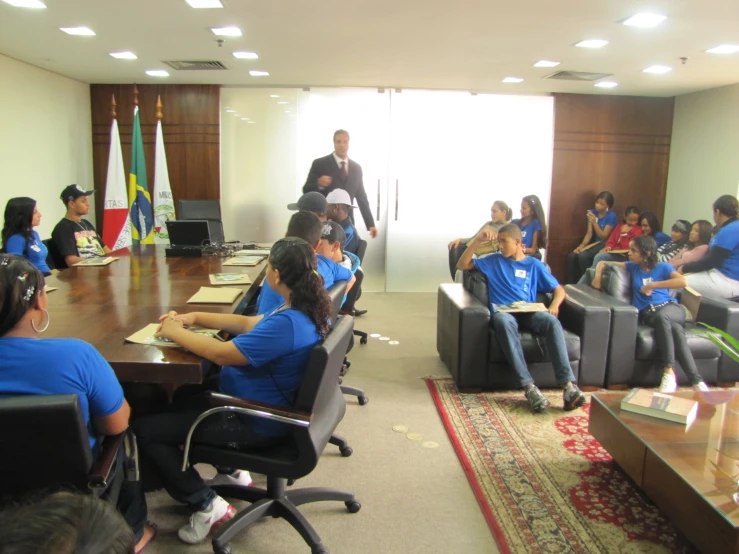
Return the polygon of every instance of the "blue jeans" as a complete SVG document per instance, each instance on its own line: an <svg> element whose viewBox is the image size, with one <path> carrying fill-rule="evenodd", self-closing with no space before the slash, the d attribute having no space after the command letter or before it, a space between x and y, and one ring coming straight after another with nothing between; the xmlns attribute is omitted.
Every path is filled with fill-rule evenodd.
<svg viewBox="0 0 739 554"><path fill-rule="evenodd" d="M622 254L613 254L609 252L605 252L601 251L596 255L590 268L594 270L597 266L600 261L612 261L621 262L628 261L626 256ZM579 280L577 284L589 284L587 269Z"/></svg>
<svg viewBox="0 0 739 554"><path fill-rule="evenodd" d="M525 387L534 382L529 372L525 361L518 334L519 328L530 331L533 335L545 337L547 350L553 364L557 383L562 386L568 382L575 382L575 378L569 363L563 331L561 324L557 318L547 312L538 312L531 314L520 314L514 315L502 312L495 312L492 317L493 327L498 341L509 363L519 377L520 386Z"/></svg>

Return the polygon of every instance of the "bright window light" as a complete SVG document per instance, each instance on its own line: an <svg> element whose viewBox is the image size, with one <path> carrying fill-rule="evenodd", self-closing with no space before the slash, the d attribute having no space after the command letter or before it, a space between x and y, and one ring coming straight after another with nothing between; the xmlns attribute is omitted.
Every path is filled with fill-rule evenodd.
<svg viewBox="0 0 739 554"><path fill-rule="evenodd" d="M258 59L258 55L257 54L253 52L241 51L235 51L234 53L233 51L233 56L240 59Z"/></svg>
<svg viewBox="0 0 739 554"><path fill-rule="evenodd" d="M669 66L659 65L653 65L643 70L643 72L657 74L662 74L670 72L673 68Z"/></svg>
<svg viewBox="0 0 739 554"><path fill-rule="evenodd" d="M261 76L269 76L269 72L260 70L250 70L249 73L252 76L258 77Z"/></svg>
<svg viewBox="0 0 739 554"><path fill-rule="evenodd" d="M540 60L534 64L534 67L554 67L560 65L560 62L544 60Z"/></svg>
<svg viewBox="0 0 739 554"><path fill-rule="evenodd" d="M739 52L739 46L735 45L725 44L706 50L707 53L720 54L731 54Z"/></svg>
<svg viewBox="0 0 739 554"><path fill-rule="evenodd" d="M585 48L600 48L608 44L608 40L596 39L587 39L589 40L584 40L575 44L575 46Z"/></svg>
<svg viewBox="0 0 739 554"><path fill-rule="evenodd" d="M523 79L522 78L514 77L505 77L502 82L507 83L519 83L523 81Z"/></svg>
<svg viewBox="0 0 739 554"><path fill-rule="evenodd" d="M45 9L47 6L39 0L2 0L6 3L10 5L15 7L35 9Z"/></svg>
<svg viewBox="0 0 739 554"><path fill-rule="evenodd" d="M71 35L84 36L95 36L95 32L90 29L86 27L68 27L64 28L60 28L60 30L66 33Z"/></svg>
<svg viewBox="0 0 739 554"><path fill-rule="evenodd" d="M655 27L665 20L666 16L658 14L648 13L639 13L623 21L623 25L645 28Z"/></svg>
<svg viewBox="0 0 739 554"><path fill-rule="evenodd" d="M606 88L613 88L618 86L618 83L611 81L602 81L600 82L599 82L594 85L595 87Z"/></svg>
<svg viewBox="0 0 739 554"><path fill-rule="evenodd" d="M224 27L220 28L213 28L211 29L214 34L218 36L226 36L237 37L242 36L241 30L237 27Z"/></svg>
<svg viewBox="0 0 739 554"><path fill-rule="evenodd" d="M219 0L185 0L191 7L198 9L224 8Z"/></svg>
<svg viewBox="0 0 739 554"><path fill-rule="evenodd" d="M147 70L146 73L147 75L155 77L168 77L169 73L165 70Z"/></svg>
<svg viewBox="0 0 739 554"><path fill-rule="evenodd" d="M111 56L117 59L126 59L130 60L137 59L137 56L133 53L129 51L124 51L122 52L116 52L110 53Z"/></svg>

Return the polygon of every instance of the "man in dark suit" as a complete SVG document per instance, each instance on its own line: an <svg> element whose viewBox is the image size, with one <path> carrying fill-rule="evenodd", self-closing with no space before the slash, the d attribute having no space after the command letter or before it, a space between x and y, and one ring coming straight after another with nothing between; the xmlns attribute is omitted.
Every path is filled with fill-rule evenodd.
<svg viewBox="0 0 739 554"><path fill-rule="evenodd" d="M303 188L303 193L315 191L325 195L338 188L343 189L348 193L352 201L356 198L358 206L371 237L374 238L378 235L363 183L362 167L352 160L348 159L349 142L350 138L347 131L341 129L334 132L334 152L322 158L314 159L305 184Z"/></svg>

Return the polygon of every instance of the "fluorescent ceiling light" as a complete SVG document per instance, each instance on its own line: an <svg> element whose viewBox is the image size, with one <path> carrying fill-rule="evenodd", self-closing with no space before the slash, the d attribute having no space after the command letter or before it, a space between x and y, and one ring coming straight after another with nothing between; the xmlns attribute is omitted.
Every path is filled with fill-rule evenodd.
<svg viewBox="0 0 739 554"><path fill-rule="evenodd" d="M246 123L252 124L256 122L252 120L251 120Z"/></svg>
<svg viewBox="0 0 739 554"><path fill-rule="evenodd" d="M623 25L645 28L655 27L665 20L666 16L658 14L648 13L639 13L623 21Z"/></svg>
<svg viewBox="0 0 739 554"><path fill-rule="evenodd" d="M534 64L534 67L554 67L560 65L560 62L544 60L540 60Z"/></svg>
<svg viewBox="0 0 739 554"><path fill-rule="evenodd" d="M234 113L235 111L235 110L228 108L225 111L228 113Z"/></svg>
<svg viewBox="0 0 739 554"><path fill-rule="evenodd" d="M220 28L213 28L211 29L214 34L218 36L228 36L237 37L242 36L241 30L237 27L224 27Z"/></svg>
<svg viewBox="0 0 739 554"><path fill-rule="evenodd" d="M114 52L110 53L111 56L117 59L128 59L130 60L137 59L137 56L133 53L129 51L124 51L122 52Z"/></svg>
<svg viewBox="0 0 739 554"><path fill-rule="evenodd" d="M95 36L95 32L90 29L86 27L64 27L59 29L66 33L71 35L86 36Z"/></svg>
<svg viewBox="0 0 739 554"><path fill-rule="evenodd" d="M720 54L731 54L739 52L739 46L735 45L725 44L706 50L707 53Z"/></svg>
<svg viewBox="0 0 739 554"><path fill-rule="evenodd" d="M257 70L250 70L249 73L252 76L258 77L259 76L269 76L269 72L265 71Z"/></svg>
<svg viewBox="0 0 739 554"><path fill-rule="evenodd" d="M507 83L519 83L523 81L523 79L522 78L514 77L505 77L502 82Z"/></svg>
<svg viewBox="0 0 739 554"><path fill-rule="evenodd" d="M243 121L247 121L251 118L246 117L242 117L241 120Z"/></svg>
<svg viewBox="0 0 739 554"><path fill-rule="evenodd" d="M277 104L283 105L288 104L290 103L287 101L278 101Z"/></svg>
<svg viewBox="0 0 739 554"><path fill-rule="evenodd" d="M15 7L37 9L45 9L47 6L38 0L2 0L6 3L10 5Z"/></svg>
<svg viewBox="0 0 739 554"><path fill-rule="evenodd" d="M258 55L257 54L253 52L241 51L235 51L234 53L233 51L233 56L240 59L258 59Z"/></svg>
<svg viewBox="0 0 739 554"><path fill-rule="evenodd" d="M653 65L643 70L643 72L649 73L660 74L669 73L673 68L669 66L657 65Z"/></svg>
<svg viewBox="0 0 739 554"><path fill-rule="evenodd" d="M618 86L618 83L610 81L602 81L600 82L599 82L594 85L595 87L606 88L613 88Z"/></svg>
<svg viewBox="0 0 739 554"><path fill-rule="evenodd" d="M147 75L157 77L168 77L169 73L165 70L147 70L146 73Z"/></svg>
<svg viewBox="0 0 739 554"><path fill-rule="evenodd" d="M589 40L584 40L574 45L578 47L589 48L600 48L608 44L608 40L596 39L587 39Z"/></svg>
<svg viewBox="0 0 739 554"><path fill-rule="evenodd" d="M223 6L219 0L184 0L192 7L198 9L223 8Z"/></svg>
<svg viewBox="0 0 739 554"><path fill-rule="evenodd" d="M271 94L270 97L273 98L279 98L280 96L276 94Z"/></svg>

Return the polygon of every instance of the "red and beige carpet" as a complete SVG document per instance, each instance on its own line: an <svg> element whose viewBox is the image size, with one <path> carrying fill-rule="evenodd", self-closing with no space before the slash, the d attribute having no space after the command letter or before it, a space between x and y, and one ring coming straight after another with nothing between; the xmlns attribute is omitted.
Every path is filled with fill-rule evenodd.
<svg viewBox="0 0 739 554"><path fill-rule="evenodd" d="M563 412L561 392L545 392L552 405L546 414L532 415L521 392L459 394L452 379L426 379L430 392L501 553L620 553L694 553L694 549L677 530L613 463L610 456L587 431L589 406L573 412Z"/></svg>

